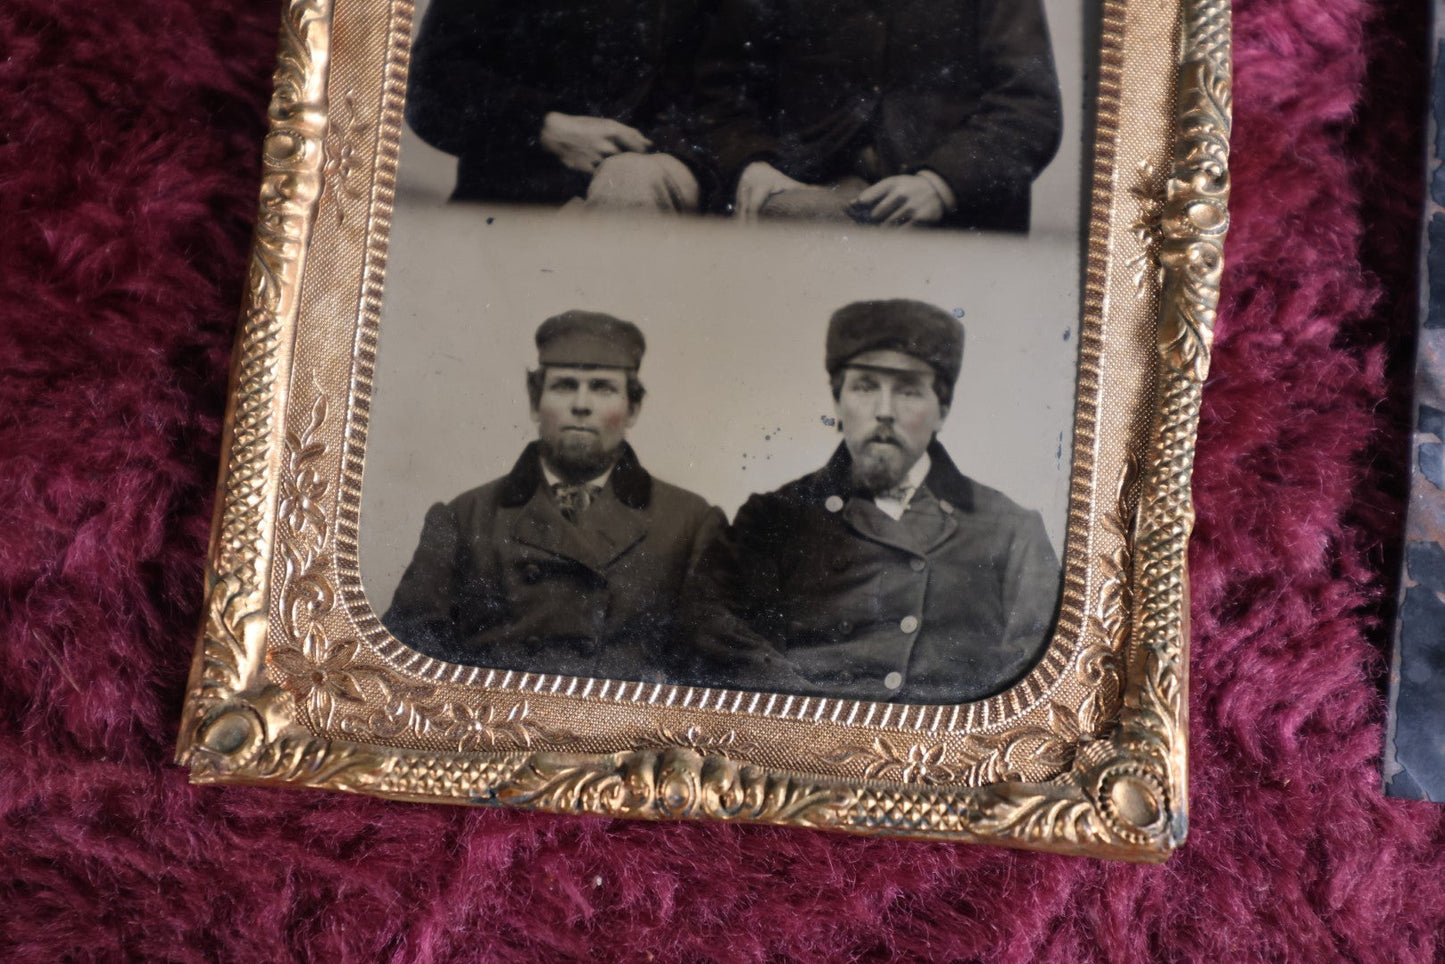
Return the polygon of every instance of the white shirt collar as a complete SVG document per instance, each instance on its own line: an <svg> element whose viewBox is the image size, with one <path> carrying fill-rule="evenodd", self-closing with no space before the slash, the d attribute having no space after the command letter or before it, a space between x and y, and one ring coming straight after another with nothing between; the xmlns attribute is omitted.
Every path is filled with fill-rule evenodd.
<svg viewBox="0 0 1445 964"><path fill-rule="evenodd" d="M923 484L931 467L931 460L926 450L910 469L901 483L893 489L891 493L902 491L902 498L897 498L892 495L875 495L874 502L877 507L896 521L901 519L918 488Z"/></svg>

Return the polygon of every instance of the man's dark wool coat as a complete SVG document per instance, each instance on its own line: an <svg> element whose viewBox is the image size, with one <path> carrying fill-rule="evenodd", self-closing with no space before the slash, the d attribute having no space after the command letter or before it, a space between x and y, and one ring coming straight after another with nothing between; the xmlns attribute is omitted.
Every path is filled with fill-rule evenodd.
<svg viewBox="0 0 1445 964"><path fill-rule="evenodd" d="M574 524L563 517L545 481L536 443L531 444L508 475L429 509L417 550L382 621L400 641L425 654L451 662L506 669L631 680L661 680L661 668L678 658L667 650L681 637L677 623L682 595L701 554L725 523L722 513L694 494L650 477L626 444L605 488Z"/></svg>
<svg viewBox="0 0 1445 964"><path fill-rule="evenodd" d="M936 440L930 447L931 469L904 516L912 525L896 523L853 486L849 450L842 444L827 466L772 493L752 496L739 511L728 535L708 553L706 591L689 596L690 620L698 629L689 673L693 682L821 696L916 703L958 703L985 697L1012 683L1034 664L1049 639L1060 591L1060 568L1038 512L1023 509L1005 496L962 475Z"/></svg>
<svg viewBox="0 0 1445 964"><path fill-rule="evenodd" d="M742 170L753 161L766 160L787 175L813 185L859 173L860 157L867 155L870 181L929 168L949 183L958 205L946 222L956 226L1009 231L1028 231L1032 181L1055 154L1062 135L1060 95L1047 26L1039 0L721 0L715 26L699 58L699 93L717 197L731 198Z"/></svg>

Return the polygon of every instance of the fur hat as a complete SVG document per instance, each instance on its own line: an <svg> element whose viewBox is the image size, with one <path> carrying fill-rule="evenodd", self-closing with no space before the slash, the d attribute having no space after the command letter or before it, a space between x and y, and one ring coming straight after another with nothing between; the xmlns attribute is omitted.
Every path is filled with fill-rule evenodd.
<svg viewBox="0 0 1445 964"><path fill-rule="evenodd" d="M915 357L928 364L951 389L956 381L962 362L964 331L960 322L944 309L915 300L895 299L851 303L837 310L830 320L826 344L826 367L830 375L835 374L853 358L867 351L893 350Z"/></svg>

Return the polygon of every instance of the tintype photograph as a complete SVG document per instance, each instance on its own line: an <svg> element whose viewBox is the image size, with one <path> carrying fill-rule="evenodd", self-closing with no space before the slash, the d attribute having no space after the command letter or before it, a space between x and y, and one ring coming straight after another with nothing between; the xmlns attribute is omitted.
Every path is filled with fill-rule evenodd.
<svg viewBox="0 0 1445 964"><path fill-rule="evenodd" d="M205 609L176 756L195 780L330 788L390 798L658 820L715 819L985 842L1136 860L1164 860L1186 836L1187 544L1193 518L1188 486L1228 225L1229 11L1225 0L906 0L884 5L851 0L287 0L254 243L237 340Z"/></svg>
<svg viewBox="0 0 1445 964"><path fill-rule="evenodd" d="M1052 21L1073 55L1079 43L1078 12L1059 7L1046 19L1042 0L953 2L914 0L886 5L834 0L624 0L473 3L462 0L437 0L421 7L406 112L410 127L424 142L458 158L452 198L688 213L725 212L748 218L817 218L879 224L920 223L1027 232L1031 183L1054 156L1062 131L1061 96L1049 26Z"/></svg>
<svg viewBox="0 0 1445 964"><path fill-rule="evenodd" d="M434 661L496 670L903 703L957 704L997 694L1028 672L1048 645L1060 599L1078 355L1088 120L1087 5L1044 1L875 4L806 0L485 4L438 0L417 8L361 511L361 573L371 604L398 643Z"/></svg>

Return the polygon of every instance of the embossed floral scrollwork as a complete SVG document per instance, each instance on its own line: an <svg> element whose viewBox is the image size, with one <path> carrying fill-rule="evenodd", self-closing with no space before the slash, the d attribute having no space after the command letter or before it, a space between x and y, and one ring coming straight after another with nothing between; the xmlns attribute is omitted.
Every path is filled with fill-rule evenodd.
<svg viewBox="0 0 1445 964"><path fill-rule="evenodd" d="M459 751L493 751L530 748L539 743L564 743L576 737L533 720L530 703L523 701L503 710L491 704L473 705L450 702L444 704L434 718L445 739L454 744Z"/></svg>
<svg viewBox="0 0 1445 964"><path fill-rule="evenodd" d="M1135 551L1136 514L1133 499L1138 477L1138 461L1131 455L1121 469L1115 492L1115 506L1101 517L1103 530L1117 538L1117 545L1111 554L1092 619L1095 632L1090 644L1081 649L1075 664L1077 676L1089 693L1079 710L1079 728L1088 738L1098 738L1114 721L1122 703L1124 649L1130 632L1130 620L1133 608L1133 566Z"/></svg>
<svg viewBox="0 0 1445 964"><path fill-rule="evenodd" d="M239 707L267 685L263 673L268 611L266 570L274 537L270 516L274 480L270 455L274 451L280 382L284 375L282 332L295 319L301 267L320 180L318 143L325 120L324 68L329 52L330 0L287 0L273 94L269 107L271 125L263 146L264 169L236 354L234 406L225 431L226 459L218 529L208 574L209 598L177 759L195 764L202 733L236 735L243 727ZM214 769L230 758L211 753L206 764ZM218 706L229 706L223 726L215 716Z"/></svg>
<svg viewBox="0 0 1445 964"><path fill-rule="evenodd" d="M1081 651L1076 662L1076 672L1079 679L1089 690L1080 707L1078 715L1080 732L1090 739L1100 738L1114 722L1121 704L1121 693L1123 682L1122 661L1118 653L1104 646L1094 646Z"/></svg>
<svg viewBox="0 0 1445 964"><path fill-rule="evenodd" d="M278 506L279 521L290 529L294 536L309 538L318 545L325 540L325 518L322 506L329 487L327 480L316 467L316 463L326 454L327 447L318 437L326 416L326 400L317 388L317 396L312 405L306 425L299 430L287 431L285 444L286 456L282 473Z"/></svg>
<svg viewBox="0 0 1445 964"><path fill-rule="evenodd" d="M1162 365L1146 476L1135 525L1132 595L1120 603L1133 610L1129 679L1117 730L1111 736L1109 754L1086 752L1078 776L1108 834L1124 846L1164 853L1181 842L1186 831L1184 701L1186 612L1185 551L1194 516L1188 488L1202 383L1208 372L1223 265L1223 245L1228 226L1228 140L1230 131L1229 6L1219 0L1193 0L1186 9L1185 61L1179 74L1179 121L1168 198L1161 222L1165 237L1160 260L1165 270L1158 343Z"/></svg>
<svg viewBox="0 0 1445 964"><path fill-rule="evenodd" d="M217 705L199 721L192 765L192 779L204 781L216 779L227 773L241 772L251 779L349 789L365 787L394 764L390 757L369 747L324 740L298 730L289 724L289 695L276 686L266 686L258 692Z"/></svg>
<svg viewBox="0 0 1445 964"><path fill-rule="evenodd" d="M368 714L344 716L338 723L343 732L372 740L389 741L405 738L420 741L435 729L433 703L437 687L427 684L419 684L386 676L378 681L381 698L379 705L373 704Z"/></svg>
<svg viewBox="0 0 1445 964"><path fill-rule="evenodd" d="M438 686L397 678L394 674L375 677L375 682L381 698L364 716L357 713L340 718L338 724L342 731L367 739L389 741L403 738L418 742L440 740L455 752L504 752L532 748L539 745L563 745L576 741L577 735L537 720L529 702L525 700L509 705L490 703L462 702L440 696Z"/></svg>
<svg viewBox="0 0 1445 964"><path fill-rule="evenodd" d="M1207 373L1216 314L1218 288L1223 268L1222 248L1205 241L1167 245L1161 255L1161 261L1167 271L1165 297L1160 322L1159 342L1160 350L1171 368L1188 371L1201 382Z"/></svg>
<svg viewBox="0 0 1445 964"><path fill-rule="evenodd" d="M958 757L952 754L945 743L918 743L899 745L877 736L870 746L843 751L828 757L828 762L844 765L860 762L864 763L863 778L870 780L894 780L905 783L934 784L960 783L966 768Z"/></svg>
<svg viewBox="0 0 1445 964"><path fill-rule="evenodd" d="M368 129L357 108L355 88L348 90L336 101L328 118L328 124L323 146L325 157L323 169L323 195L331 193L337 227L345 224L345 200L356 200L365 196L365 185L358 176L363 173L358 161L361 149L360 138Z"/></svg>
<svg viewBox="0 0 1445 964"><path fill-rule="evenodd" d="M1119 745L1139 758L1152 758L1161 766L1168 766L1168 749L1180 745L1184 737L1179 725L1182 711L1183 684L1176 659L1170 654L1146 649L1141 676L1137 683L1138 691L1132 695L1130 719L1119 735Z"/></svg>
<svg viewBox="0 0 1445 964"><path fill-rule="evenodd" d="M253 608L250 593L235 575L217 577L211 586L207 605L206 634L200 653L201 670L192 698L197 707L204 709L230 696L243 687L249 675L249 663L260 644L255 641L264 629L264 614Z"/></svg>
<svg viewBox="0 0 1445 964"><path fill-rule="evenodd" d="M1113 837L1100 823L1097 808L1093 801L1069 786L1042 788L1024 785L1003 785L980 791L972 802L979 809L972 822L973 830L1000 838L1011 838L1027 842L1050 842L1077 846L1113 842Z"/></svg>
<svg viewBox="0 0 1445 964"><path fill-rule="evenodd" d="M1180 73L1181 127L1177 166L1181 172L1188 172L1193 190L1199 195L1212 198L1228 192L1229 173L1229 141L1232 113L1232 78L1220 59L1207 54L1183 66ZM1228 221L1211 218L1210 234L1222 231Z"/></svg>
<svg viewBox="0 0 1445 964"><path fill-rule="evenodd" d="M329 448L319 439L327 411L326 399L318 390L305 427L285 434L285 458L279 486L278 515L279 542L283 558L281 615L283 632L305 656L314 662L321 657L319 651L332 648L323 636L303 645L303 641L320 632L315 623L331 611L335 600L327 523L322 507L329 484L317 466L326 456Z"/></svg>
<svg viewBox="0 0 1445 964"><path fill-rule="evenodd" d="M1164 238L1158 257L1164 272L1163 308L1160 321L1159 344L1165 360L1173 370L1186 371L1200 383L1207 373L1223 266L1223 241L1229 225L1228 141L1231 125L1231 80L1227 70L1215 58L1207 57L1187 63L1180 70L1180 126L1173 172L1160 222Z"/></svg>
<svg viewBox="0 0 1445 964"><path fill-rule="evenodd" d="M1139 206L1139 213L1132 225L1133 232L1140 246L1140 253L1127 262L1129 268L1133 270L1136 295L1141 298L1158 289L1162 282L1163 267L1160 263L1160 250L1165 237L1164 221L1166 204L1167 178L1155 165L1147 161L1140 161L1138 182L1129 188L1129 194Z"/></svg>
<svg viewBox="0 0 1445 964"><path fill-rule="evenodd" d="M1032 842L1043 841L1104 848L1123 853L1162 857L1183 838L1183 816L1172 808L1163 770L1147 757L1138 757L1102 741L1082 746L1076 769L1045 786L1007 784L981 789L972 800L979 811L974 818L974 828L989 834Z"/></svg>
<svg viewBox="0 0 1445 964"><path fill-rule="evenodd" d="M1073 760L1074 746L1080 735L1075 712L1066 706L1051 704L1044 722L1027 724L984 736L968 735L957 745L931 741L905 742L876 736L870 745L846 748L826 758L831 764L842 766L862 765L863 779L895 781L908 784L976 786L1021 779L1041 780L1065 771Z"/></svg>
<svg viewBox="0 0 1445 964"><path fill-rule="evenodd" d="M323 510L329 484L321 468L330 450L323 437L328 405L318 387L304 426L286 433L278 505L279 547L283 557L280 599L280 620L284 639L267 650L267 663L280 686L294 697L297 715L318 731L333 727L338 715L364 707L366 684L378 685L387 673L381 666L365 662L362 642L352 637L333 639L323 621L335 605L329 522Z"/></svg>
<svg viewBox="0 0 1445 964"><path fill-rule="evenodd" d="M363 682L380 679L384 671L380 668L360 661L361 643L355 639L330 641L320 626L312 625L297 645L277 645L268 652L268 664L279 672L281 685L295 697L299 708L321 729L333 726L339 704L348 703L357 706L364 704Z"/></svg>
<svg viewBox="0 0 1445 964"><path fill-rule="evenodd" d="M705 754L714 753L737 759L745 758L757 752L756 744L741 737L735 729L729 729L720 733L712 732L693 723L679 730L663 727L638 742L638 746L664 749L673 747L694 750Z"/></svg>
<svg viewBox="0 0 1445 964"><path fill-rule="evenodd" d="M674 819L701 817L730 820L784 822L807 826L836 823L855 802L854 794L845 788L814 784L714 755L706 756L684 748L637 751L603 757L543 753L527 758L496 791L496 800L513 806L651 819Z"/></svg>
<svg viewBox="0 0 1445 964"><path fill-rule="evenodd" d="M329 26L331 0L290 0L283 13L281 42L278 54L278 66L273 78L275 87L270 108L271 117L278 122L298 117L310 117L313 112L320 111L324 121L324 107L312 94L312 87L323 82L321 69L329 51L328 38L317 36Z"/></svg>

